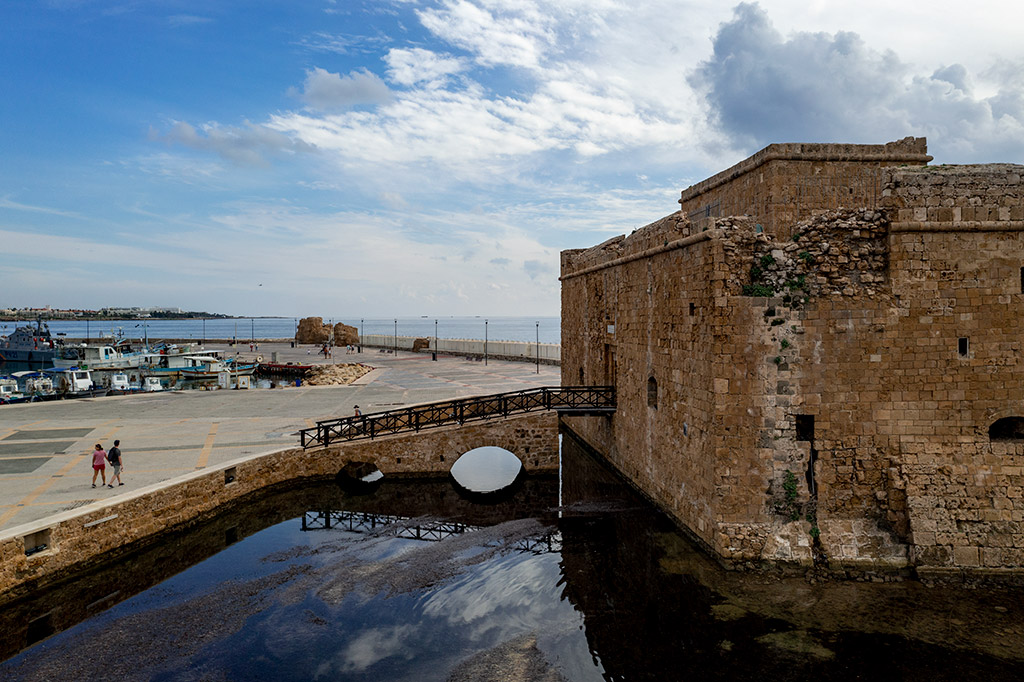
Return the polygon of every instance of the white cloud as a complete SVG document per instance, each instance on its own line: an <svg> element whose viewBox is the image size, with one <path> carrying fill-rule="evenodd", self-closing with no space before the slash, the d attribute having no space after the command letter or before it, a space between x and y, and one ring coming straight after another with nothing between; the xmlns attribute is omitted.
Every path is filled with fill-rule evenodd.
<svg viewBox="0 0 1024 682"><path fill-rule="evenodd" d="M422 48L400 49L396 48L389 51L384 59L388 66L388 75L391 80L401 85L409 86L424 83L434 87L444 84L448 77L466 70L468 66L465 59L435 53Z"/></svg>
<svg viewBox="0 0 1024 682"><path fill-rule="evenodd" d="M307 70L301 98L313 108L321 110L342 109L360 105L374 105L384 103L390 100L391 94L387 86L378 76L365 70L358 70L346 76L330 72L315 66L312 70Z"/></svg>
<svg viewBox="0 0 1024 682"><path fill-rule="evenodd" d="M0 209L9 209L28 212L48 214L58 216L77 218L85 218L81 214L74 212L49 207L32 205L15 202L6 197L0 199Z"/></svg>
<svg viewBox="0 0 1024 682"><path fill-rule="evenodd" d="M505 65L530 69L539 67L546 48L555 41L551 27L553 17L541 11L535 3L525 0L512 6L495 3L476 3L465 0L444 0L439 7L420 10L418 15L423 25L440 38L453 45L473 53L478 62L485 65Z"/></svg>

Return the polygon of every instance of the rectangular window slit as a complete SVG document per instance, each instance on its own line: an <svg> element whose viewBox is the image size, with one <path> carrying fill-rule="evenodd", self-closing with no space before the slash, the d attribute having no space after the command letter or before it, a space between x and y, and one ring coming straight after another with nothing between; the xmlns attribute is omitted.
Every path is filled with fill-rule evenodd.
<svg viewBox="0 0 1024 682"><path fill-rule="evenodd" d="M958 352L960 356L965 357L968 355L969 349L969 342L968 337L962 337L958 339Z"/></svg>

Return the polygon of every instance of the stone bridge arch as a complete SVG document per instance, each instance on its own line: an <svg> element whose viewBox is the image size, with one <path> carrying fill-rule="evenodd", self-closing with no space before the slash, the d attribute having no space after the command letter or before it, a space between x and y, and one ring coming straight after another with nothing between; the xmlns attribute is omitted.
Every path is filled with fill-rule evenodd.
<svg viewBox="0 0 1024 682"><path fill-rule="evenodd" d="M327 457L325 474L334 475L350 462L371 462L385 475L447 475L455 462L465 453L479 447L494 446L503 448L513 453L521 462L527 473L557 471L559 463L558 418L554 412L541 412L422 431L418 433L404 434L329 446L326 450L310 451Z"/></svg>

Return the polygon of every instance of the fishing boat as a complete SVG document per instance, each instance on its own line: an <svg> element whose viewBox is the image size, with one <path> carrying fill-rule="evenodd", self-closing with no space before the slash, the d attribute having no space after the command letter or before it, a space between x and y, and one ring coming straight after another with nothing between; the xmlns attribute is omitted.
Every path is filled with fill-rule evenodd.
<svg viewBox="0 0 1024 682"><path fill-rule="evenodd" d="M305 377L308 372L313 366L308 364L278 363L259 363L257 373L261 375L285 376L294 377Z"/></svg>
<svg viewBox="0 0 1024 682"><path fill-rule="evenodd" d="M20 391L16 379L9 377L0 377L0 404L9 404L24 401L24 396Z"/></svg>
<svg viewBox="0 0 1024 682"><path fill-rule="evenodd" d="M189 368L182 368L179 375L182 379L203 380L216 380L222 374L226 373L233 377L244 376L251 376L258 367L258 363L238 363L233 359L221 360L217 358L208 358L206 365Z"/></svg>
<svg viewBox="0 0 1024 682"><path fill-rule="evenodd" d="M57 367L79 367L91 370L130 370L140 367L145 361L147 353L140 351L133 351L126 343L115 343L113 344L85 344L62 347L53 361L53 365Z"/></svg>
<svg viewBox="0 0 1024 682"><path fill-rule="evenodd" d="M15 372L10 375L17 380L21 393L27 397L33 402L43 400L52 400L59 397L54 389L52 378L41 371L22 371L20 372Z"/></svg>
<svg viewBox="0 0 1024 682"><path fill-rule="evenodd" d="M164 388L159 377L153 376L143 377L140 389L143 392L152 392L163 391Z"/></svg>
<svg viewBox="0 0 1024 682"><path fill-rule="evenodd" d="M133 389L127 373L116 371L103 371L94 373L94 381L96 381L103 387L109 389L109 395L124 395L139 390L137 386Z"/></svg>
<svg viewBox="0 0 1024 682"><path fill-rule="evenodd" d="M225 362L219 357L219 351L194 351L189 348L171 347L162 350L158 353L147 353L140 368L145 375L158 376L168 379L178 378L184 370L202 371L208 369L212 364Z"/></svg>
<svg viewBox="0 0 1024 682"><path fill-rule="evenodd" d="M99 397L107 395L110 389L103 387L99 387L95 385L88 370L76 367L69 368L53 368L45 371L52 378L56 392L63 398Z"/></svg>
<svg viewBox="0 0 1024 682"><path fill-rule="evenodd" d="M40 320L36 321L36 327L26 325L18 328L8 336L0 336L0 363L14 363L25 364L30 368L34 367L39 368L50 366L56 354L56 345L46 324Z"/></svg>

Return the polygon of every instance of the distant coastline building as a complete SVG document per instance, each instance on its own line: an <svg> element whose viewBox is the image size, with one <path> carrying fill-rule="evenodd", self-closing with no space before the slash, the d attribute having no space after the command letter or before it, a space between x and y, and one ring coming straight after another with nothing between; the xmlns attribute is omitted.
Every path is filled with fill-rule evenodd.
<svg viewBox="0 0 1024 682"><path fill-rule="evenodd" d="M776 144L681 193L680 210L629 235L586 249L562 252L562 383L617 386L618 407L615 417L567 417L566 423L715 554L734 562L777 561L827 565L838 571L911 569L934 578L1024 572L1024 225L1024 166L1005 164L930 167L924 138L909 138L883 145Z"/></svg>

